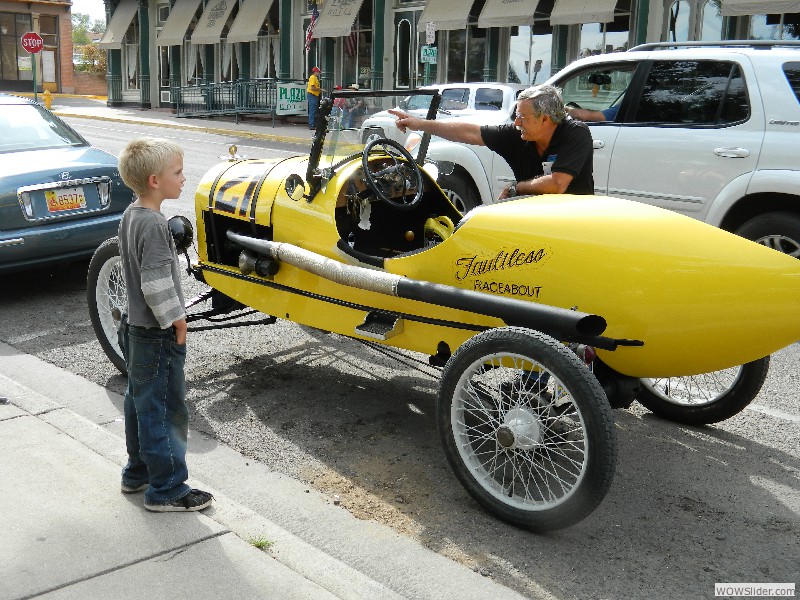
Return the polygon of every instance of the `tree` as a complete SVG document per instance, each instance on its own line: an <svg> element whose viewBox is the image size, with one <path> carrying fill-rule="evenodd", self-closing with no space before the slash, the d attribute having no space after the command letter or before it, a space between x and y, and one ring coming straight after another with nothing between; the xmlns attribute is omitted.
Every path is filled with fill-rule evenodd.
<svg viewBox="0 0 800 600"><path fill-rule="evenodd" d="M80 13L72 13L72 37L73 45L78 46L89 44L91 40L88 34L89 29L90 17L89 15Z"/></svg>

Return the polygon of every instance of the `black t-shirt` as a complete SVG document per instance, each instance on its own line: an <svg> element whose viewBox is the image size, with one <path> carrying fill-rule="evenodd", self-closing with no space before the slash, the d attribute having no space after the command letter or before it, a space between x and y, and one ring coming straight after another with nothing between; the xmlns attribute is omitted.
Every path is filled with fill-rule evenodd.
<svg viewBox="0 0 800 600"><path fill-rule="evenodd" d="M568 117L557 126L549 145L544 154L540 156L536 148L536 144L522 139L519 131L511 124L481 127L481 135L486 146L504 158L511 168L517 181L527 180L544 175L544 162L552 163L551 168L552 172L561 172L574 176L565 193L588 195L594 195L593 168L593 144L590 130L586 124Z"/></svg>

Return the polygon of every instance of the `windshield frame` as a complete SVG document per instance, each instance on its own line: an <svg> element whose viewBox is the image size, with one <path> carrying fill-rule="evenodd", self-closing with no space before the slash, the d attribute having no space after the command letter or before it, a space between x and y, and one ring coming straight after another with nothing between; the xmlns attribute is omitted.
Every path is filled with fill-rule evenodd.
<svg viewBox="0 0 800 600"><path fill-rule="evenodd" d="M359 138L358 143L343 139L340 134L343 130L336 127L336 115L331 116L337 99L352 100L397 97L404 98L407 102L410 97L419 96L430 96L430 101L425 119L434 120L439 110L441 99L439 89L428 89L404 90L388 90L342 91L336 90L322 100L317 117L317 128L313 139L306 176L306 180L312 189L311 197L330 180L339 166L348 163L362 153L365 145ZM424 134L417 157L417 162L423 165L430 135ZM400 107L398 103L394 108Z"/></svg>

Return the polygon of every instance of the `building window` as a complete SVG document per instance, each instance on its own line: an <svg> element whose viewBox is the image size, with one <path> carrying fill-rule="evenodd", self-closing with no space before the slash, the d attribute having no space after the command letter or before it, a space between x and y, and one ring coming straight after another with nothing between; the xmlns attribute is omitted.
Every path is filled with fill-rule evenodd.
<svg viewBox="0 0 800 600"><path fill-rule="evenodd" d="M133 19L123 39L122 46L122 58L123 92L128 91L135 91L140 89L139 39L139 32L138 19Z"/></svg>
<svg viewBox="0 0 800 600"><path fill-rule="evenodd" d="M700 26L699 39L706 41L718 41L722 39L723 25L723 17L722 17L719 3L715 0L708 0L701 2L700 9Z"/></svg>
<svg viewBox="0 0 800 600"><path fill-rule="evenodd" d="M0 13L0 79L10 81L24 80L32 81L32 55L27 53L21 46L20 39L23 34L32 30L31 18L29 14Z"/></svg>
<svg viewBox="0 0 800 600"><path fill-rule="evenodd" d="M749 37L752 39L767 40L796 40L800 39L800 13L784 13L778 14L754 15L751 19L751 33Z"/></svg>
<svg viewBox="0 0 800 600"><path fill-rule="evenodd" d="M691 39L690 32L690 6L688 0L678 0L671 3L669 7L667 16L668 22L667 29L668 27L667 41L678 42L687 41Z"/></svg>
<svg viewBox="0 0 800 600"><path fill-rule="evenodd" d="M58 47L58 39L57 20L55 16L47 15L40 15L39 20L40 35L43 39L44 46L56 48Z"/></svg>
<svg viewBox="0 0 800 600"><path fill-rule="evenodd" d="M399 88L411 87L411 67L413 58L412 31L411 22L407 19L401 19L397 24L395 33L396 45L395 86Z"/></svg>
<svg viewBox="0 0 800 600"><path fill-rule="evenodd" d="M616 7L613 21L606 23L581 24L580 41L580 58L593 55L624 51L628 49L630 34L630 0L618 0Z"/></svg>

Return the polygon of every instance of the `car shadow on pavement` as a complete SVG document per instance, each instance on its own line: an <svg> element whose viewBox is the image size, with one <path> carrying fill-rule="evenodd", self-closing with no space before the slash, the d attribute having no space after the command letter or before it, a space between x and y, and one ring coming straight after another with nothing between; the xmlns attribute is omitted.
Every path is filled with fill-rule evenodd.
<svg viewBox="0 0 800 600"><path fill-rule="evenodd" d="M619 450L616 478L605 501L585 520L571 528L541 536L509 525L488 514L462 489L448 467L436 431L436 381L347 338L306 331L303 341L282 342L270 333L263 333L260 349L234 344L229 366L220 370L188 368L193 425L274 469L306 481L324 493L340 497L342 506L359 518L375 519L523 593L533 595L546 591L556 597L597 598L643 598L712 597L714 582L797 581L800 576L796 557L800 555L800 493L798 489L799 458L758 442L760 428L774 427L774 421L750 410L718 426L686 427L657 418L639 406L615 411Z"/></svg>

